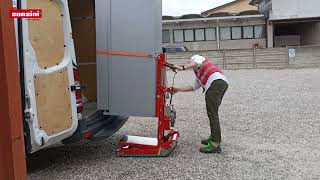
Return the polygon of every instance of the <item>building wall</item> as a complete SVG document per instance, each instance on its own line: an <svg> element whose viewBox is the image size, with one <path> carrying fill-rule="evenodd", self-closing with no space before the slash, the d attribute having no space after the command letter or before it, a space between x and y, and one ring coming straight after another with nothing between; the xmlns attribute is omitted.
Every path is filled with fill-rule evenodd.
<svg viewBox="0 0 320 180"><path fill-rule="evenodd" d="M272 10L270 13L270 20L285 19L303 18L320 17L320 11L319 9L320 5L320 1L318 0L290 0L289 4L288 1L282 0L272 0Z"/></svg>
<svg viewBox="0 0 320 180"><path fill-rule="evenodd" d="M278 47L293 46L297 46L301 45L301 36L299 35L284 35L282 36L274 36L274 47Z"/></svg>
<svg viewBox="0 0 320 180"><path fill-rule="evenodd" d="M218 48L217 49L218 45L217 47L217 41L204 41L200 42L192 42L176 43L172 44L168 43L164 43L163 46L185 46L187 47L189 51L194 51L211 50L217 50Z"/></svg>
<svg viewBox="0 0 320 180"><path fill-rule="evenodd" d="M268 38L267 43L268 47L288 45L292 44L309 45L320 45L320 21L316 22L309 22L311 17L313 21L315 19L320 19L320 9L319 11L320 4L320 0L290 0L290 2L282 0L263 0L259 2L259 11L265 13L268 20L267 29L268 34ZM304 21L294 23L299 27L298 29L299 33L289 34L292 29L288 29L288 34L282 37L274 37L274 29L276 32L278 27L275 25L278 23L285 23L289 20L293 20L295 19L307 19ZM291 35L300 35L300 43L297 43L298 38Z"/></svg>
<svg viewBox="0 0 320 180"><path fill-rule="evenodd" d="M285 20L275 24L275 34L274 39L275 47L286 46L290 46L309 45L319 45L320 43L320 21L292 22L285 22Z"/></svg>
<svg viewBox="0 0 320 180"><path fill-rule="evenodd" d="M266 48L266 39L264 38L260 39L250 39L236 40L232 40L220 41L220 49L246 49L253 48L254 45L256 45L260 48ZM164 43L163 46L185 46L187 47L189 51L194 51L213 50L217 50L218 48L218 46L217 41L205 41L201 42L192 42L176 43L172 44L168 43Z"/></svg>
<svg viewBox="0 0 320 180"><path fill-rule="evenodd" d="M218 9L207 12L208 15L215 13L224 12L237 13L250 10L258 10L258 8L254 6L249 5L249 3L252 1L250 0L242 0L238 2L221 8L218 8Z"/></svg>
<svg viewBox="0 0 320 180"><path fill-rule="evenodd" d="M274 25L272 21L267 21L267 46L268 48L272 48L274 45L274 41L273 43L274 39Z"/></svg>
<svg viewBox="0 0 320 180"><path fill-rule="evenodd" d="M320 22L309 22L302 26L301 27L301 45L320 45Z"/></svg>
<svg viewBox="0 0 320 180"><path fill-rule="evenodd" d="M251 39L229 40L220 40L220 42L216 41L201 41L191 42L175 43L173 37L173 30L178 29L185 29L202 28L217 27L217 21L210 21L206 22L193 22L175 23L163 24L163 30L170 30L170 43L163 43L163 46L186 46L189 51L210 50L218 50L218 44L220 45L220 49L243 49L252 48L257 43L258 47L265 48L266 46L266 38L256 39ZM219 27L245 26L258 25L265 25L265 20L262 18L258 18L254 19L232 20L223 20L225 21L219 20Z"/></svg>
<svg viewBox="0 0 320 180"><path fill-rule="evenodd" d="M233 40L221 41L220 45L220 49L246 49L253 48L254 45L256 45L260 48L266 48L266 39L264 38L260 39L249 39L237 40Z"/></svg>

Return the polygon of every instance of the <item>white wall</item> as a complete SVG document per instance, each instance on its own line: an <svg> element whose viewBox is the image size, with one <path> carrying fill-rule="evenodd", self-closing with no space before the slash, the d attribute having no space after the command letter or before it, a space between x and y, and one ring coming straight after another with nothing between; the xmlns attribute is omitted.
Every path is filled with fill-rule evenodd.
<svg viewBox="0 0 320 180"><path fill-rule="evenodd" d="M320 0L272 0L272 10L270 13L270 20L285 19L303 18L320 17Z"/></svg>

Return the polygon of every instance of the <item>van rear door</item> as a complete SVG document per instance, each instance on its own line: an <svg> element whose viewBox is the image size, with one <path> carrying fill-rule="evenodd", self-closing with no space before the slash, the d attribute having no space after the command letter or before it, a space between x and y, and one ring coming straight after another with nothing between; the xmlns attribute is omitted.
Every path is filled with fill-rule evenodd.
<svg viewBox="0 0 320 180"><path fill-rule="evenodd" d="M33 152L56 143L72 135L75 131L78 125L78 121L75 92L76 88L74 80L73 69L75 65L74 50L69 12L67 0L23 0L21 5L23 9L42 9L42 18L38 20L23 19L22 26L23 35L24 65L25 79L26 105L25 112L30 131L32 149L31 152Z"/></svg>

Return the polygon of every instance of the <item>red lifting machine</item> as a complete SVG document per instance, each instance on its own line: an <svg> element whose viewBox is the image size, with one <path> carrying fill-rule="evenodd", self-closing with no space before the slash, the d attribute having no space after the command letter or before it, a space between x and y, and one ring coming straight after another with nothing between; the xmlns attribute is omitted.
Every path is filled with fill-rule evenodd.
<svg viewBox="0 0 320 180"><path fill-rule="evenodd" d="M125 136L120 140L119 145L122 147L116 150L118 156L126 156L133 157L131 156L142 157L164 157L170 154L174 150L177 145L177 141L179 137L178 131L173 129L174 124L176 116L176 112L172 104L166 104L166 94L171 93L172 98L172 92L171 88L166 88L166 73L167 67L172 68L172 64L167 63L166 59L166 55L163 53L155 57L155 60L157 60L157 85L156 108L156 116L158 119L158 133L157 138L142 137L134 136Z"/></svg>

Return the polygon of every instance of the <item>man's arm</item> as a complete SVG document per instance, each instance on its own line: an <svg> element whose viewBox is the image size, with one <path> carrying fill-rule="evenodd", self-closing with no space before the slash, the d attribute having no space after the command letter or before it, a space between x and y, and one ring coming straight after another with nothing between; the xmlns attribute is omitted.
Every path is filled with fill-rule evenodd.
<svg viewBox="0 0 320 180"><path fill-rule="evenodd" d="M193 91L195 91L201 88L201 86L198 80L196 79L193 87Z"/></svg>
<svg viewBox="0 0 320 180"><path fill-rule="evenodd" d="M198 64L194 62L190 62L192 63L187 63L189 64L184 65L184 69L186 70L189 69L193 69L193 68L198 66Z"/></svg>
<svg viewBox="0 0 320 180"><path fill-rule="evenodd" d="M174 67L180 71L187 70L187 69L191 69L198 66L198 64L194 62L190 62L192 63L189 63L185 65L174 65Z"/></svg>
<svg viewBox="0 0 320 180"><path fill-rule="evenodd" d="M190 86L176 87L177 86L172 87L172 91L174 95L175 94L179 92L190 92L194 90L194 88L193 87L189 85Z"/></svg>
<svg viewBox="0 0 320 180"><path fill-rule="evenodd" d="M201 86L197 80L195 80L195 82L193 86L189 85L190 86L176 87L177 86L172 87L173 91L174 95L175 94L179 92L188 92L195 91L201 88Z"/></svg>

